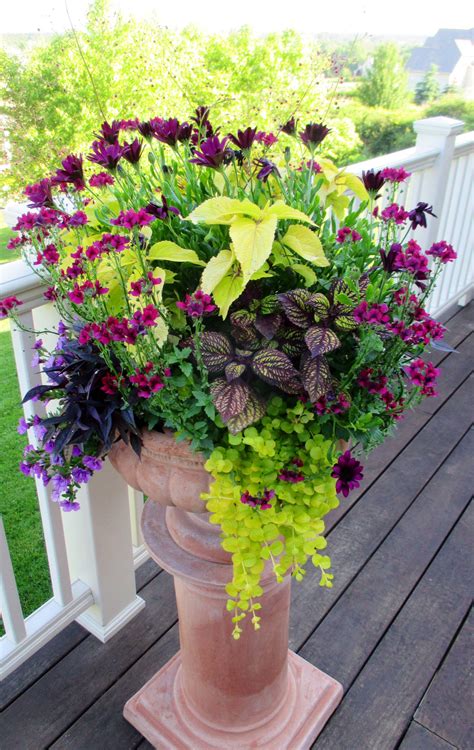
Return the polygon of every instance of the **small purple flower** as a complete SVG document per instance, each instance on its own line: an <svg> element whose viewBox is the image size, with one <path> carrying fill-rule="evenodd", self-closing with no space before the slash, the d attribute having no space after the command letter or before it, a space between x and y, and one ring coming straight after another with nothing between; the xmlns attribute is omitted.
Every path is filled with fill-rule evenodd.
<svg viewBox="0 0 474 750"><path fill-rule="evenodd" d="M52 500L55 502L59 502L62 496L69 488L69 480L61 475L56 473L51 479L52 489Z"/></svg>
<svg viewBox="0 0 474 750"><path fill-rule="evenodd" d="M22 461L19 465L19 468L22 473L26 476L31 476L31 467L26 462Z"/></svg>
<svg viewBox="0 0 474 750"><path fill-rule="evenodd" d="M57 328L57 331L58 335L62 336L63 335L67 332L68 328L67 327L63 321L59 321Z"/></svg>
<svg viewBox="0 0 474 750"><path fill-rule="evenodd" d="M384 271L390 274L396 270L396 260L399 253L402 252L402 248L401 244L397 243L393 243L390 248L388 252L381 248L380 247L379 251L381 258Z"/></svg>
<svg viewBox="0 0 474 750"><path fill-rule="evenodd" d="M76 458L82 456L82 450L76 445L75 445L72 447L71 456Z"/></svg>
<svg viewBox="0 0 474 750"><path fill-rule="evenodd" d="M41 418L37 415L35 415L33 421L33 428L35 436L38 441L42 441L43 438L47 431L47 427L43 426Z"/></svg>
<svg viewBox="0 0 474 750"><path fill-rule="evenodd" d="M91 477L91 473L85 469L78 467L72 468L71 475L73 480L79 484L84 484L88 482Z"/></svg>
<svg viewBox="0 0 474 750"><path fill-rule="evenodd" d="M82 461L85 466L92 471L99 471L103 468L103 464L102 460L96 457L87 455L83 457Z"/></svg>
<svg viewBox="0 0 474 750"><path fill-rule="evenodd" d="M68 501L61 501L59 505L60 505L60 507L64 512L77 511L80 509L80 504L76 501L72 501L66 500Z"/></svg>
<svg viewBox="0 0 474 750"><path fill-rule="evenodd" d="M418 225L419 226L426 228L427 224L426 215L429 215L435 218L437 218L433 211L433 207L426 203L422 202L418 202L416 207L408 213L408 218L411 222L411 227L414 231Z"/></svg>
<svg viewBox="0 0 474 750"><path fill-rule="evenodd" d="M54 441L50 440L48 440L44 445L43 447L46 452L52 454L55 446Z"/></svg>
<svg viewBox="0 0 474 750"><path fill-rule="evenodd" d="M346 498L350 491L360 486L360 480L363 478L362 465L358 460L352 457L350 450L347 450L339 457L337 462L334 466L331 475L332 477L337 479L336 484L336 492L341 492Z"/></svg>
<svg viewBox="0 0 474 750"><path fill-rule="evenodd" d="M216 307L212 302L211 296L202 292L200 289L192 295L186 294L185 301L177 301L176 306L180 309L184 310L187 316L195 318L200 317L206 314L214 311Z"/></svg>
<svg viewBox="0 0 474 750"><path fill-rule="evenodd" d="M86 214L82 211L78 211L69 217L67 224L72 227L77 227L86 225L88 222L88 218Z"/></svg>
<svg viewBox="0 0 474 750"><path fill-rule="evenodd" d="M17 431L20 435L26 434L28 429L28 425L24 417L21 417L18 424Z"/></svg>

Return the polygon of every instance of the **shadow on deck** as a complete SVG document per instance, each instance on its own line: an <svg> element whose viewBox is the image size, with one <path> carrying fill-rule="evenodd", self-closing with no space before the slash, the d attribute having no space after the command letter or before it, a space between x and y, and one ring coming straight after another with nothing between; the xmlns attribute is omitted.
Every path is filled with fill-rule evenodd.
<svg viewBox="0 0 474 750"><path fill-rule="evenodd" d="M329 546L335 573L334 589L321 590L316 575L309 573L301 584L294 584L290 641L291 648L344 684L345 697L314 746L319 750L453 750L473 750L474 728L470 725L469 640L472 648L473 617L471 612L473 508L470 504L473 483L472 460L474 453L472 366L474 359L473 302L449 320L446 340L458 353L436 352L432 360L443 365L439 396L407 416L392 439L375 451L367 462L363 490L353 494L328 516ZM74 622L0 685L0 705L4 708L0 734L1 750L39 750L43 748L89 750L144 750L151 747L122 717L123 704L178 650L178 632L172 579L150 560L136 572L141 595L148 606L105 646Z"/></svg>

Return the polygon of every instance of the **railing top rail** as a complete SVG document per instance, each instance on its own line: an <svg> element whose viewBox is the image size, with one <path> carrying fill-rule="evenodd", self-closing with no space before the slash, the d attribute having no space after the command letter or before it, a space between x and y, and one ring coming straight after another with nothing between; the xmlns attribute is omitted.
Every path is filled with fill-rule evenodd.
<svg viewBox="0 0 474 750"><path fill-rule="evenodd" d="M21 295L22 302L29 308L37 307L45 303L43 296L43 292L46 287L35 273L31 269L24 260L21 259L0 265L0 298L16 295Z"/></svg>

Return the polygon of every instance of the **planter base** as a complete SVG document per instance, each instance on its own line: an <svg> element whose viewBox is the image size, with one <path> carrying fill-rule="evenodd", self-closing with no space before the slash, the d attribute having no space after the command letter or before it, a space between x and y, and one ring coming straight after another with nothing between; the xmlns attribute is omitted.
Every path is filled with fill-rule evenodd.
<svg viewBox="0 0 474 750"><path fill-rule="evenodd" d="M211 725L203 722L193 710L183 693L180 676L181 660L179 652L142 688L125 704L124 717L158 750L258 750L308 750L341 700L343 689L339 683L289 650L288 669L288 690L284 700L264 722L240 728L236 725L227 727Z"/></svg>

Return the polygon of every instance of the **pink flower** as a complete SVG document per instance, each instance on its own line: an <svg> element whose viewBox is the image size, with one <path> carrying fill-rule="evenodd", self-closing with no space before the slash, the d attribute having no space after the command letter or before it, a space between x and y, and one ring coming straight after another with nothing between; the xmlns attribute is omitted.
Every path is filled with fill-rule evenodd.
<svg viewBox="0 0 474 750"><path fill-rule="evenodd" d="M454 250L452 246L444 240L433 244L430 248L425 254L430 255L440 260L441 263L445 264L449 262L453 261L457 258L457 254Z"/></svg>
<svg viewBox="0 0 474 750"><path fill-rule="evenodd" d="M206 314L214 311L217 307L212 302L211 296L202 292L200 289L192 295L186 294L185 300L184 302L180 301L176 302L176 306L180 309L184 310L189 317L201 317Z"/></svg>
<svg viewBox="0 0 474 750"><path fill-rule="evenodd" d="M59 262L60 257L56 247L52 244L49 244L45 249L43 255L44 261L51 264Z"/></svg>
<svg viewBox="0 0 474 750"><path fill-rule="evenodd" d="M132 230L135 226L143 227L151 223L154 219L154 217L147 213L142 207L138 212L132 209L121 212L117 218L111 220L111 224L124 227Z"/></svg>
<svg viewBox="0 0 474 750"><path fill-rule="evenodd" d="M91 176L89 183L91 187L97 187L99 188L114 184L114 178L109 174L105 172L101 172Z"/></svg>
<svg viewBox="0 0 474 750"><path fill-rule="evenodd" d="M408 212L405 211L404 207L394 203L382 210L381 215L382 219L387 222L391 220L395 222L398 225L403 224L407 220L408 216Z"/></svg>
<svg viewBox="0 0 474 750"><path fill-rule="evenodd" d="M18 306L23 304L23 302L19 301L16 296L9 296L0 301L0 318L6 318L11 310Z"/></svg>
<svg viewBox="0 0 474 750"><path fill-rule="evenodd" d="M272 133L266 133L260 130L255 136L255 141L262 143L264 146L269 147L273 145L278 142L278 138Z"/></svg>
<svg viewBox="0 0 474 750"><path fill-rule="evenodd" d="M437 394L435 390L436 380L440 372L439 368L435 368L432 362L425 362L420 358L413 361L409 366L405 368L405 371L413 385L421 389L421 394L430 397L436 396Z"/></svg>
<svg viewBox="0 0 474 750"><path fill-rule="evenodd" d="M366 323L380 325L385 325L390 322L389 309L385 303L369 305L366 301L363 301L354 309L353 314L355 320L359 323Z"/></svg>
<svg viewBox="0 0 474 750"><path fill-rule="evenodd" d="M348 241L354 243L362 239L361 235L355 230L348 227L344 227L338 230L336 238L336 242L342 244Z"/></svg>
<svg viewBox="0 0 474 750"><path fill-rule="evenodd" d="M403 182L411 176L411 173L407 172L403 167L399 168L386 168L381 171L381 176L385 181L393 183L399 183Z"/></svg>

